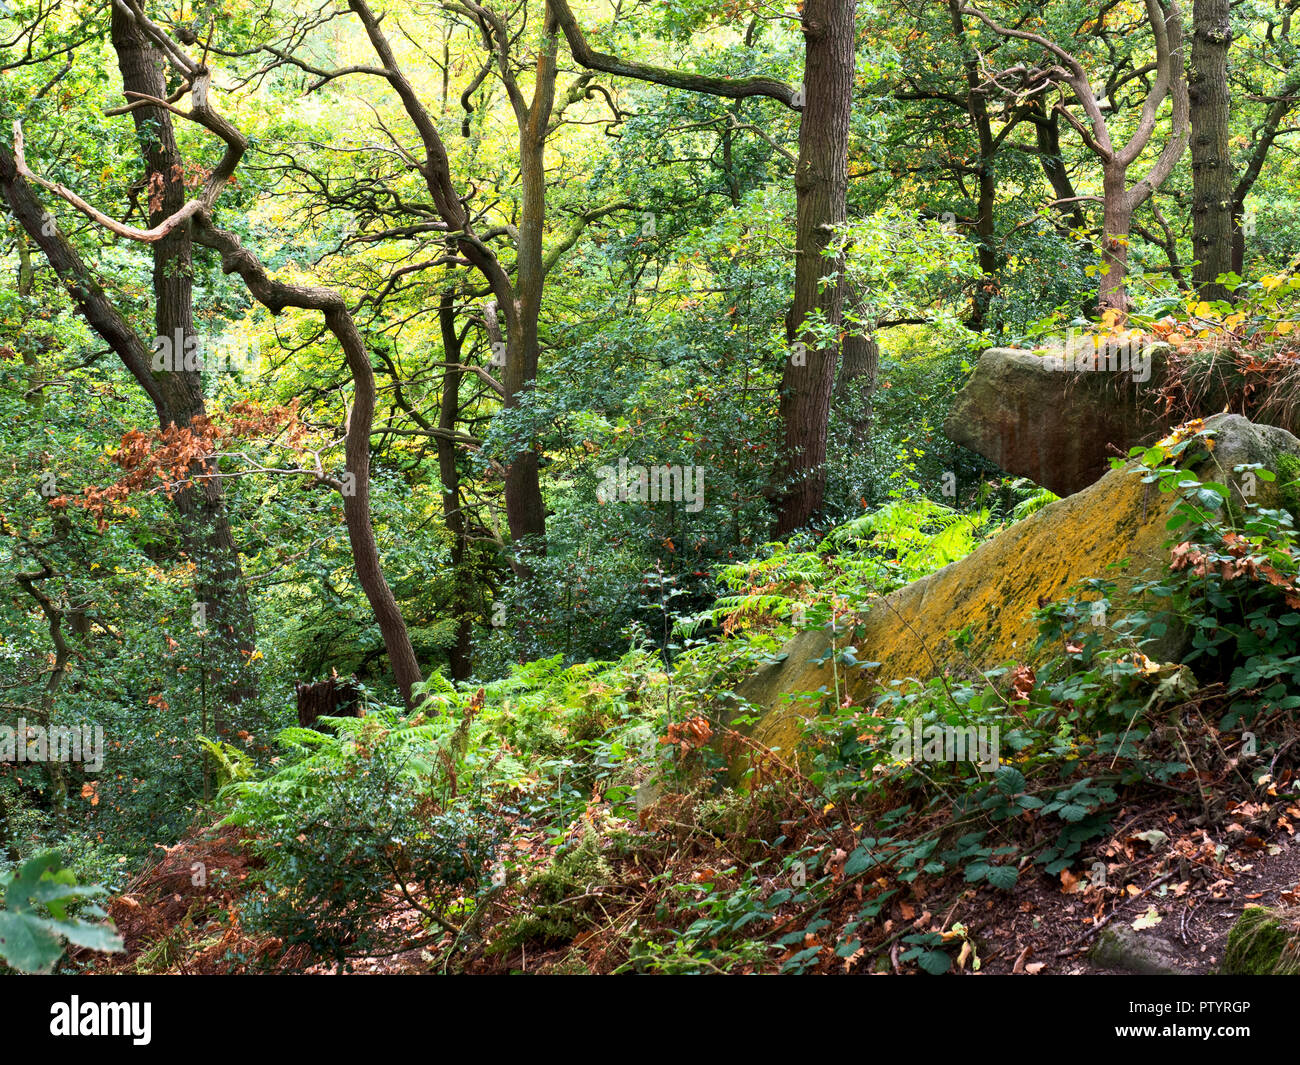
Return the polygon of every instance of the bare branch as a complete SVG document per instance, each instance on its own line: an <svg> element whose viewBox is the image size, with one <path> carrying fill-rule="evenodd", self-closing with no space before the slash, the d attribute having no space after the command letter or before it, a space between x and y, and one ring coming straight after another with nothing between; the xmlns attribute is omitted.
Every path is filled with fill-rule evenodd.
<svg viewBox="0 0 1300 1065"><path fill-rule="evenodd" d="M781 81L765 77L727 78L684 72L623 59L591 48L566 0L549 0L575 60L583 66L591 69L675 88L729 98L766 97L774 99L795 110L801 109L795 104L795 88Z"/></svg>

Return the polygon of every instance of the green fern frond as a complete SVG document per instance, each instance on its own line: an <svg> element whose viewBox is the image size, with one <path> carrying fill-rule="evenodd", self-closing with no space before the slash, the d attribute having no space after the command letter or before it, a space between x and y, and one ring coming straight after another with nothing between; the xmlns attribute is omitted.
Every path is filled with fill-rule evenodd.
<svg viewBox="0 0 1300 1065"><path fill-rule="evenodd" d="M216 762L217 785L223 787L231 782L249 780L255 775L256 767L251 757L237 748L222 741L215 741L198 734L196 738L202 749Z"/></svg>

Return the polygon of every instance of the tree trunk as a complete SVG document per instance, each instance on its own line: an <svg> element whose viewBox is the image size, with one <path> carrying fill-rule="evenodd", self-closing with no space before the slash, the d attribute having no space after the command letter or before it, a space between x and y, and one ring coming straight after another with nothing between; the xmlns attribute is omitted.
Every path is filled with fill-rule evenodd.
<svg viewBox="0 0 1300 1065"><path fill-rule="evenodd" d="M1217 277L1233 270L1234 175L1229 146L1229 116L1230 96L1227 75L1228 52L1232 38L1229 0L1195 0L1193 11L1194 32L1188 72L1193 190L1193 242L1196 261L1193 277L1202 300L1227 300L1231 295L1226 287L1216 282Z"/></svg>
<svg viewBox="0 0 1300 1065"><path fill-rule="evenodd" d="M439 315L445 362L438 425L444 433L434 438L441 484L444 522L452 538L451 555L453 588L451 611L456 620L456 642L449 651L450 672L453 680L466 680L472 672L472 608L473 586L472 576L468 571L466 524L460 493L460 480L455 441L451 437L458 422L462 356L460 339L455 330L454 292L445 290L440 300Z"/></svg>
<svg viewBox="0 0 1300 1065"><path fill-rule="evenodd" d="M232 726L227 713L256 693L248 660L255 648L254 621L220 483L214 459L193 465L190 483L175 494L185 551L196 567L195 594L200 607L197 619L204 642L204 669L218 696L213 729L225 740ZM152 245L156 336L169 342L172 358L183 358L196 338L193 314L193 274L191 229L183 224ZM146 175L150 226L156 225L185 204L184 171L169 112L157 107L140 107L132 112ZM168 94L158 54L143 38L132 19L113 6L112 36L125 91L166 99ZM194 417L206 414L200 370L174 367L153 372L162 401L158 406L159 425L189 428Z"/></svg>
<svg viewBox="0 0 1300 1065"><path fill-rule="evenodd" d="M830 404L839 344L820 350L805 328L806 316L817 307L838 330L843 304L842 283L821 291L820 280L827 273L843 273L821 255L833 237L833 227L847 219L847 149L854 76L854 22L857 0L807 0L800 15L805 39L805 86L798 92L783 82L767 77L723 78L660 67L600 52L589 46L566 0L548 0L547 9L558 19L575 60L585 68L727 98L767 97L799 109L798 96L803 97L796 178L797 215L795 296L786 322L787 339L795 349L783 370L779 416L783 424L784 458L778 463L773 490L777 536L801 527L823 506L825 482L824 466Z"/></svg>
<svg viewBox="0 0 1300 1065"><path fill-rule="evenodd" d="M354 385L352 406L348 414L345 441L345 479L328 481L340 490L355 572L382 636L395 682L408 709L416 705L413 688L423 677L403 618L382 569L370 512L370 439L375 413L377 390L369 353L345 302L337 292L324 287L290 284L273 280L257 257L243 246L236 234L217 228L205 212L194 215L194 241L219 253L224 273L238 273L254 298L277 315L289 306L322 311L326 325L344 352Z"/></svg>
<svg viewBox="0 0 1300 1065"><path fill-rule="evenodd" d="M367 349L350 315L340 299L339 305L325 310L325 322L343 346L354 383L353 405L349 413L345 445L346 467L352 481L343 490L343 508L356 573L382 635L395 682L407 707L416 705L413 686L422 680L420 668L399 607L383 573L371 516L370 499L370 440L376 404L376 384Z"/></svg>
<svg viewBox="0 0 1300 1065"><path fill-rule="evenodd" d="M538 357L538 325L545 274L543 243L545 212L545 147L554 100L559 25L548 1L532 106L524 102L510 67L511 39L497 19L484 15L485 45L496 57L519 128L522 201L520 214L515 283L487 245L473 235L473 221L451 178L448 153L437 128L399 64L374 12L364 0L348 0L348 7L358 16L383 67L383 75L398 95L424 146L424 157L418 168L430 193L437 214L450 232L461 234L458 244L461 254L481 272L506 319L506 362L502 377L507 409L521 406L536 376ZM538 454L531 442L527 449L511 457L505 480L507 516L512 538L517 542L515 568L522 575L531 571L517 553L544 552L545 510L540 487Z"/></svg>
<svg viewBox="0 0 1300 1065"><path fill-rule="evenodd" d="M1082 230L1086 222L1076 191L1065 167L1060 144L1059 114L1054 110L1040 109L1032 114L1031 119L1035 127L1036 145L1041 166L1057 200L1062 202L1057 205L1057 212L1063 224L1068 224L1077 230Z"/></svg>
<svg viewBox="0 0 1300 1065"><path fill-rule="evenodd" d="M256 694L255 677L245 666L255 646L253 619L219 481L200 479L214 467L197 462L191 471L195 481L175 496L183 545L196 568L195 594L198 602L207 604L201 614L212 642L206 655L224 702L234 706L247 702ZM189 426L191 417L204 411L199 374L152 372L151 352L110 300L71 243L60 233L28 184L18 173L14 154L0 145L0 185L15 217L58 275L85 320L116 353L153 403L161 426ZM170 238L160 242L167 250L155 254L154 278L157 290L156 324L159 329L175 324L185 337L193 334L190 286L188 236L182 235L179 242ZM171 164L178 161L168 113L154 108L135 111L147 173L160 175L149 193L164 200L161 210L175 200L177 176ZM114 9L114 42L121 45L124 82L152 95L166 95L156 61L130 26L122 27ZM162 217L160 210L151 205L151 219ZM141 116L152 112L154 116L146 123ZM220 732L229 732L229 725L223 721Z"/></svg>
<svg viewBox="0 0 1300 1065"><path fill-rule="evenodd" d="M1127 265L1132 214L1126 187L1125 166L1106 164L1103 175L1103 224L1102 265L1098 304L1099 311L1116 310L1122 315L1127 313L1128 305L1126 286Z"/></svg>
<svg viewBox="0 0 1300 1065"><path fill-rule="evenodd" d="M734 147L734 132L732 126L729 124L724 126L721 135L721 142L723 161L722 170L732 208L739 208L741 200L741 179L736 167ZM735 102L728 113L739 121L740 104Z"/></svg>
<svg viewBox="0 0 1300 1065"><path fill-rule="evenodd" d="M1246 230L1248 224L1245 214L1245 202L1246 192L1239 195L1234 193L1232 212L1232 243L1231 266L1232 271L1240 276L1245 276L1246 239L1247 235Z"/></svg>
<svg viewBox="0 0 1300 1065"><path fill-rule="evenodd" d="M1051 52L1060 63L1055 76L1068 86L1085 111L1091 131L1086 135L1089 148L1102 160L1104 208L1101 276L1098 291L1098 310L1127 313L1126 279L1130 232L1134 213L1161 185L1172 172L1186 148L1189 128L1189 101L1184 65L1182 16L1176 0L1145 0L1146 13L1156 47L1155 77L1151 82L1137 123L1124 146L1113 146L1097 90L1082 62L1049 39L1025 29L1003 27L979 9L964 8L1001 37L1032 41ZM1159 123L1160 106L1167 96L1170 100L1170 137L1144 176L1128 189L1127 170L1146 150ZM1082 120L1072 120L1082 130Z"/></svg>
<svg viewBox="0 0 1300 1065"><path fill-rule="evenodd" d="M358 688L352 679L342 680L335 676L311 683L299 683L295 685L298 726L305 728L315 728L319 731L325 731L324 725L317 729L316 722L321 716L340 717L364 717Z"/></svg>
<svg viewBox="0 0 1300 1065"><path fill-rule="evenodd" d="M502 377L505 409L517 409L533 387L538 370L539 348L539 324L545 280L544 229L546 206L545 148L554 101L559 27L548 3L541 47L539 51L533 100L526 112L520 112L519 139L521 198L514 305L507 317L506 363ZM522 556L545 553L545 506L540 486L538 452L530 433L530 446L512 457L505 476L506 513L514 548L515 571L525 576L531 571Z"/></svg>
<svg viewBox="0 0 1300 1065"><path fill-rule="evenodd" d="M998 288L998 274L1001 264L996 246L994 213L996 201L996 177L992 154L985 154L985 141L989 144L988 153L992 152L992 140L988 119L986 115L980 117L978 127L980 132L981 150L979 169L976 227L977 254L981 275L973 300L969 328L977 331L984 328L989 305Z"/></svg>
<svg viewBox="0 0 1300 1065"><path fill-rule="evenodd" d="M1000 261L995 244L996 173L994 167L996 147L988 112L986 98L981 86L983 80L977 58L967 40L961 10L961 0L948 0L953 31L963 55L963 65L967 88L966 96L967 112L978 141L978 188L976 218L976 245L981 274L972 304L972 311L968 324L971 329L977 331L983 328L989 303L996 288Z"/></svg>
<svg viewBox="0 0 1300 1065"><path fill-rule="evenodd" d="M1281 132L1283 122L1295 108L1296 95L1300 93L1300 77L1292 76L1279 88L1262 124L1256 131L1255 139L1233 191L1233 250L1231 264L1232 272L1245 277L1245 201L1259 178L1268 154Z"/></svg>
<svg viewBox="0 0 1300 1065"><path fill-rule="evenodd" d="M27 396L29 408L35 416L40 416L45 406L45 373L40 357L33 348L33 339L28 337L21 353L22 360L27 373ZM35 275L25 232L20 229L15 240L19 257L18 295L24 299L32 295Z"/></svg>
<svg viewBox="0 0 1300 1065"><path fill-rule="evenodd" d="M837 408L843 412L849 428L851 448L858 453L868 448L872 410L872 404L879 368L879 349L876 339L855 332L844 337L842 357L835 388L835 401Z"/></svg>
<svg viewBox="0 0 1300 1065"><path fill-rule="evenodd" d="M807 0L802 15L805 49L804 108L800 127L798 164L795 179L797 197L795 294L785 325L790 345L802 344L784 366L780 403L784 448L782 483L777 502L776 536L784 536L807 525L824 503L828 419L839 348L837 341L822 346L806 328L807 316L817 309L838 332L843 305L842 263L822 255L847 217L848 160L847 153L854 74L854 18L857 0ZM823 287L821 279L831 273L842 279Z"/></svg>

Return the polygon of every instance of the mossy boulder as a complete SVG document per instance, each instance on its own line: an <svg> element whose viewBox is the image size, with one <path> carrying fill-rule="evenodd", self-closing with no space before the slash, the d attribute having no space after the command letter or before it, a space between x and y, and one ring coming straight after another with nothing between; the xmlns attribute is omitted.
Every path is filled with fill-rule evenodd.
<svg viewBox="0 0 1300 1065"><path fill-rule="evenodd" d="M1176 945L1171 940L1119 926L1104 930L1089 953L1093 962L1099 965L1135 973L1162 975L1188 975L1192 972L1183 963Z"/></svg>
<svg viewBox="0 0 1300 1065"><path fill-rule="evenodd" d="M1220 972L1229 975L1300 975L1300 914L1292 910L1272 910L1257 906L1247 906L1229 933Z"/></svg>
<svg viewBox="0 0 1300 1065"><path fill-rule="evenodd" d="M984 671L1006 661L1034 662L1037 626L1033 616L1041 603L1061 599L1084 579L1107 576L1117 582L1121 607L1127 587L1165 572L1168 561L1166 520L1171 498L1141 481L1130 466L1109 473L1091 487L1052 504L1007 529L964 558L879 600L836 645L854 644L859 661L881 663L874 669L838 670L839 691L863 705L890 680L912 678L923 681L943 673ZM798 693L835 692L837 678L827 657L829 632L818 630L801 633L786 645L784 660L759 670L737 689L744 702L763 711L753 730L755 740L788 751L802 734L800 716L814 713L826 697L798 698ZM1237 415L1219 415L1205 423L1217 432L1214 450L1197 468L1202 479L1233 483L1233 466L1255 462L1275 471L1280 464L1300 457L1300 441L1284 430L1256 425ZM1276 506L1285 487L1281 478L1274 482L1257 481L1255 503ZM1156 652L1171 661L1180 649L1172 646Z"/></svg>

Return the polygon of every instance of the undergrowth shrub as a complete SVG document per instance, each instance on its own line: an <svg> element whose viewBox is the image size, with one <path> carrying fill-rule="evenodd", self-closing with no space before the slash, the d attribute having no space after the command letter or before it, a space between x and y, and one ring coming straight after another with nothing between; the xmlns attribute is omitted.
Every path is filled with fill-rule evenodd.
<svg viewBox="0 0 1300 1065"><path fill-rule="evenodd" d="M332 738L304 729L289 729L280 737L288 752L288 764L263 781L234 781L224 792L235 804L227 822L251 829L253 851L264 860L259 889L244 907L248 922L289 944L306 944L314 955L343 966L347 960L419 946L427 928L452 929L490 885L490 867L502 834L500 809L481 788L459 793L454 766L458 730L429 728L392 721L392 712L359 719L331 719L341 735ZM415 911L423 928L393 921L398 911ZM438 730L444 734L441 746L429 741Z"/></svg>
<svg viewBox="0 0 1300 1065"><path fill-rule="evenodd" d="M419 944L443 969L452 964L574 972L822 971L873 967L896 945L892 961L933 973L980 965L973 933L963 925L885 928L907 896L935 889L1008 891L1029 875L1055 876L1088 861L1110 831L1116 809L1143 788L1161 787L1210 818L1205 780L1243 771L1233 729L1249 726L1279 753L1286 750L1300 691L1300 657L1293 652L1300 569L1291 514L1257 505L1189 472L1211 443L1196 426L1139 453L1137 475L1159 486L1170 501L1170 571L1144 583L1100 575L1040 609L1035 668L1013 661L979 674L886 684L866 705L822 695L798 752L767 751L739 731L751 710L735 692L754 663L779 658L783 639L799 628L821 628L838 636L875 597L969 552L992 527L988 513L962 516L931 503L898 504L845 525L812 550L786 549L722 572L735 594L716 604L728 635L699 642L700 616L664 617L672 636L641 642L616 661L564 665L560 656L531 662L473 693L434 677L417 714L389 710L335 722L337 736L287 729L283 762L261 779L232 779L221 794L267 864L248 918L336 963ZM937 727L996 737L996 758L951 758L911 742ZM846 669L861 664L835 641L830 652ZM1030 495L1017 518L1048 502Z"/></svg>

